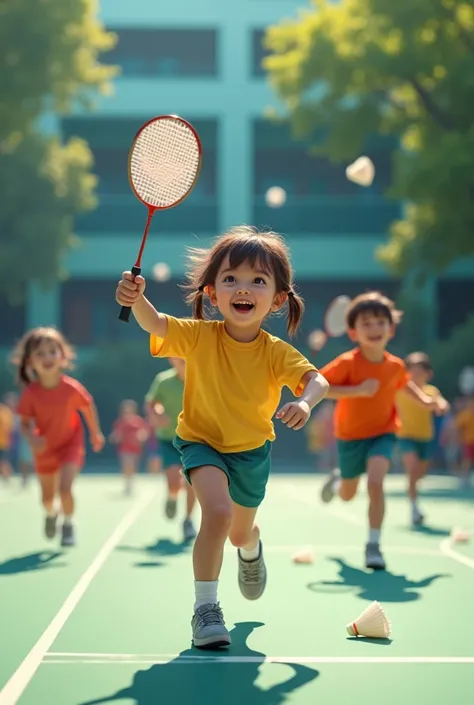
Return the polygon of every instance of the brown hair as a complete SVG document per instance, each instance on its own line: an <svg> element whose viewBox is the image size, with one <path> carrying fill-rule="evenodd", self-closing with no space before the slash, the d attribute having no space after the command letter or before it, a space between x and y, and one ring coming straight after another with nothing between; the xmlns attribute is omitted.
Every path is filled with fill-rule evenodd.
<svg viewBox="0 0 474 705"><path fill-rule="evenodd" d="M416 352L409 354L405 359L405 363L408 370L414 367L421 367L424 371L428 372L432 372L433 368L429 357L426 353L420 352Z"/></svg>
<svg viewBox="0 0 474 705"><path fill-rule="evenodd" d="M61 332L51 327L38 327L27 332L19 342L15 348L10 361L18 367L17 379L21 384L30 384L34 379L28 371L28 363L29 359L35 350L39 347L42 342L47 341L55 342L61 350L65 361L64 368L71 369L73 366L72 362L75 358L74 350L64 337Z"/></svg>
<svg viewBox="0 0 474 705"><path fill-rule="evenodd" d="M347 309L346 316L347 325L349 329L354 329L356 324L357 319L361 314L368 313L380 317L386 318L390 324L395 325L399 323L403 314L395 308L395 303L380 292L376 291L371 291L360 295L354 298Z"/></svg>
<svg viewBox="0 0 474 705"><path fill-rule="evenodd" d="M288 248L282 236L272 231L260 231L250 226L239 226L229 230L217 239L211 249L189 249L189 260L190 266L187 274L188 284L184 286L189 292L186 298L187 302L193 306L193 318L200 319L205 318L204 307L204 289L210 285L214 286L217 274L225 258L229 257L230 268L237 268L247 260L253 268L256 262L262 270L274 275L277 294L284 293L288 294L286 315L288 334L293 337L297 331L304 312L304 300L294 291L293 274Z"/></svg>

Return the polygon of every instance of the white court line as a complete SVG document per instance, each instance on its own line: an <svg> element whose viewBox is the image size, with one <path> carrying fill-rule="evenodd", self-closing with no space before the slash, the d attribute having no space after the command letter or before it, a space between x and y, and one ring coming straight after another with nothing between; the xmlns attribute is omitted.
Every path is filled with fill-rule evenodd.
<svg viewBox="0 0 474 705"><path fill-rule="evenodd" d="M231 656L163 654L117 654L50 652L43 664L116 664L121 663L148 664L192 665L197 663L201 665L208 664L284 663L309 664L450 664L474 664L474 656L390 656L386 657L366 656L271 656L264 655L258 656Z"/></svg>
<svg viewBox="0 0 474 705"><path fill-rule="evenodd" d="M440 551L445 555L450 558L474 570L474 560L456 551L452 547L451 542L449 538L442 540L439 546Z"/></svg>
<svg viewBox="0 0 474 705"><path fill-rule="evenodd" d="M109 538L103 545L93 561L83 574L47 628L0 692L0 705L15 705L30 682L51 646L92 582L112 552L142 512L155 496L155 492L142 496L127 512Z"/></svg>

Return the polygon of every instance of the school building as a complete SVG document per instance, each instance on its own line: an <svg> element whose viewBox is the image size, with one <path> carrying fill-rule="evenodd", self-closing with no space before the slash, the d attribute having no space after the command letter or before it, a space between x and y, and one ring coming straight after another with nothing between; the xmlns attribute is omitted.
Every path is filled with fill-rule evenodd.
<svg viewBox="0 0 474 705"><path fill-rule="evenodd" d="M198 184L188 199L179 207L155 215L143 263L145 275L150 275L154 263L165 262L171 267L172 280L150 287L163 310L178 314L186 312L178 285L183 273L186 245L206 245L212 237L229 226L245 222L270 227L284 233L290 243L298 282L307 302L306 328L320 326L324 307L333 296L341 293L354 294L375 286L392 295L400 286L375 259L375 247L385 239L389 223L400 215L402 204L388 201L381 193L390 179L390 144L376 138L367 151L378 167L374 186L364 189L347 182L343 165L336 167L321 158L310 157L305 144L291 140L288 129L268 122L264 117L266 109L277 104L261 69L262 50L261 39L265 27L286 17L294 17L303 0L175 0L171 4L149 0L102 0L100 13L105 25L119 35L118 45L104 60L122 67L113 95L98 99L95 110L58 120L57 126L65 136L78 135L86 139L94 152L100 202L96 210L78 219L76 228L82 243L65 258L69 279L45 292L32 283L22 315L11 313L9 325L2 327L2 346L9 345L25 326L56 323L85 356L100 343L135 338L141 334L134 322L126 325L117 321L118 308L114 300L115 284L120 273L133 265L146 219L146 209L134 197L127 181L127 154L137 127L156 114L176 113L194 123L203 143L203 165ZM474 267L472 262L462 262L441 279L427 282L422 295L431 306L431 335L446 334L451 326L463 319L474 296ZM268 208L264 196L269 186L285 187L288 199L282 208Z"/></svg>

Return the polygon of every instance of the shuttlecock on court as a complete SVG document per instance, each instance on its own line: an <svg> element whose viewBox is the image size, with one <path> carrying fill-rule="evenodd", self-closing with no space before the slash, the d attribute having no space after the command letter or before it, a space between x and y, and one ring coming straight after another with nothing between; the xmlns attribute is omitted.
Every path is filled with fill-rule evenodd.
<svg viewBox="0 0 474 705"><path fill-rule="evenodd" d="M154 280L159 282L163 282L169 280L171 276L171 271L169 266L165 263L159 263L155 264L152 271L152 275Z"/></svg>
<svg viewBox="0 0 474 705"><path fill-rule="evenodd" d="M380 604L375 600L363 611L355 621L346 625L347 632L351 636L362 636L372 638L388 638L391 634L391 624Z"/></svg>
<svg viewBox="0 0 474 705"><path fill-rule="evenodd" d="M346 168L346 177L351 181L359 185L367 187L371 185L374 179L375 173L375 168L371 159L365 156L361 156Z"/></svg>
<svg viewBox="0 0 474 705"><path fill-rule="evenodd" d="M451 532L450 537L452 541L457 543L468 542L470 538L470 532L462 528L458 527L454 527Z"/></svg>
<svg viewBox="0 0 474 705"><path fill-rule="evenodd" d="M324 346L327 340L327 334L322 330L317 329L311 332L308 337L308 345L312 351L320 351Z"/></svg>
<svg viewBox="0 0 474 705"><path fill-rule="evenodd" d="M275 208L280 207L286 202L286 191L282 188L278 186L275 186L268 189L265 195L265 199L268 206Z"/></svg>
<svg viewBox="0 0 474 705"><path fill-rule="evenodd" d="M306 546L296 551L292 558L293 562L297 564L310 564L314 563L314 554L313 550L310 546Z"/></svg>

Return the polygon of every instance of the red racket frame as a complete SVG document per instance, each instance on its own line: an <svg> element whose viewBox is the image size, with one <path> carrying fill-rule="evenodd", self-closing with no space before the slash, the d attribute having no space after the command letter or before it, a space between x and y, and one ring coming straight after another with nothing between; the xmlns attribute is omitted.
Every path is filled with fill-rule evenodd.
<svg viewBox="0 0 474 705"><path fill-rule="evenodd" d="M154 213L158 210L166 210L175 207L184 201L189 195L193 189L198 179L200 173L202 162L202 145L198 134L194 127L186 120L176 115L160 115L149 120L140 127L134 138L129 152L128 161L128 178L132 191L136 197L148 210L148 215L146 224L136 261L131 270L133 276L137 276L141 274L141 262L151 223ZM179 199L173 204L166 206L151 206L139 195L134 186L131 174L131 161L133 150L138 139L143 130L151 124L164 119L171 119L179 122L185 125L194 135L198 147L199 155L199 162L194 179L188 191ZM130 317L131 307L122 306L118 317L120 321L128 322Z"/></svg>

